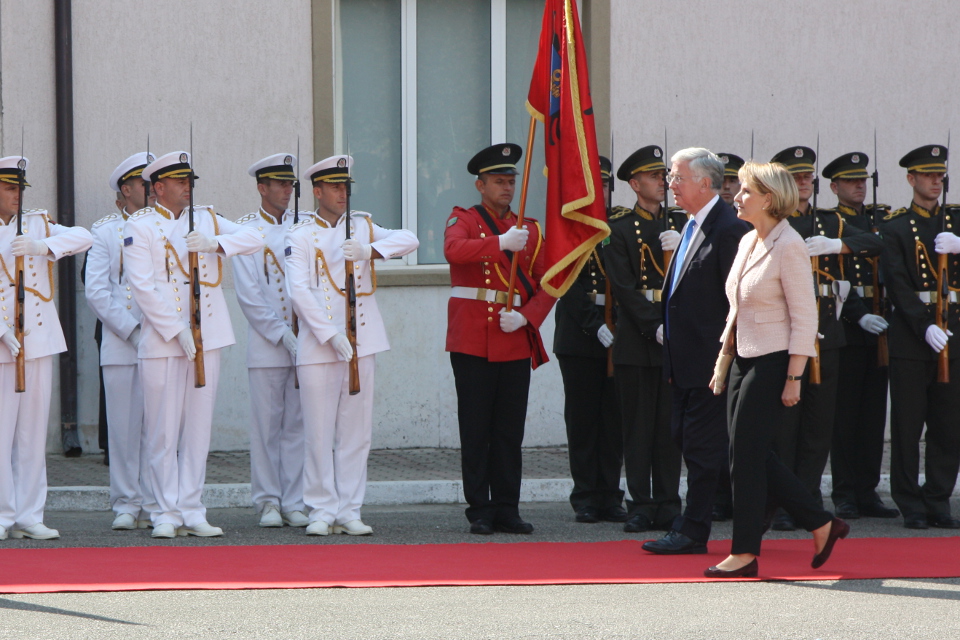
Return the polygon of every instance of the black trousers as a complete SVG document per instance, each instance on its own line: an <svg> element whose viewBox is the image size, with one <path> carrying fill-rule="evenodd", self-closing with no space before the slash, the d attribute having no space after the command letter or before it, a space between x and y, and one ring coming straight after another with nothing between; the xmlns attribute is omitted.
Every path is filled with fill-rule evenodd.
<svg viewBox="0 0 960 640"><path fill-rule="evenodd" d="M623 492L620 488L620 474L623 456L620 415L614 378L606 375L607 358L558 355L557 356L563 381L565 398L564 411L571 476L575 484L569 501L575 511L584 507L605 508L622 505Z"/></svg>
<svg viewBox="0 0 960 640"><path fill-rule="evenodd" d="M730 468L733 490L733 535L731 553L759 555L766 517L778 506L783 507L800 527L810 532L831 521L832 515L822 509L800 480L774 453L773 444L786 412L781 398L786 378L789 355L785 350L754 358L736 357L732 365L728 389L728 419L730 427Z"/></svg>
<svg viewBox="0 0 960 640"><path fill-rule="evenodd" d="M661 367L646 367L626 365L615 365L615 378L621 407L624 469L630 498L626 502L629 515L644 515L656 526L669 526L682 509L679 491L681 464L680 452L672 440L670 433L670 420L671 404L669 387L664 380Z"/></svg>
<svg viewBox="0 0 960 640"><path fill-rule="evenodd" d="M781 430L776 443L776 452L781 461L794 472L818 503L822 505L821 482L831 448L836 410L840 349L823 349L820 354L821 366L821 385L810 385L808 381L809 362L801 383L801 401L793 407L787 409Z"/></svg>
<svg viewBox="0 0 960 640"><path fill-rule="evenodd" d="M891 494L904 516L941 515L951 514L949 500L956 482L960 460L960 359L950 360L950 382L946 384L936 382L937 362L890 358L891 428ZM925 485L919 486L919 442L926 422Z"/></svg>
<svg viewBox="0 0 960 640"><path fill-rule="evenodd" d="M841 348L835 425L830 459L833 482L832 497L834 504L845 502L862 505L873 503L880 499L875 490L880 480L886 420L888 377L888 367L877 366L877 345L854 345Z"/></svg>
<svg viewBox="0 0 960 640"><path fill-rule="evenodd" d="M519 516L518 508L522 473L522 447L530 379L530 359L501 362L491 362L484 358L460 353L450 353L458 399L458 411L464 496L468 504L466 515L470 523L480 518L492 520Z"/></svg>
<svg viewBox="0 0 960 640"><path fill-rule="evenodd" d="M687 469L687 484L686 505L682 514L674 522L673 529L698 542L707 542L711 532L713 504L722 467L727 463L727 451L729 447L726 410L726 392L716 397L708 387L685 389L673 385L672 435L675 443L682 453L684 463Z"/></svg>

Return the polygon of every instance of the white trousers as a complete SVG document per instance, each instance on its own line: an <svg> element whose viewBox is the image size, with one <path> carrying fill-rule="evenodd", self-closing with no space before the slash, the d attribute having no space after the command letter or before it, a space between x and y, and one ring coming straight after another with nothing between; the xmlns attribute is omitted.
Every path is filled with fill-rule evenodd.
<svg viewBox="0 0 960 640"><path fill-rule="evenodd" d="M349 395L349 375L347 363L341 362L326 364L302 365L298 367L305 429L304 498L310 522L323 520L329 524L342 524L359 518L365 491L367 472L367 460L371 443L375 355L359 358L361 392L353 397Z"/></svg>
<svg viewBox="0 0 960 640"><path fill-rule="evenodd" d="M167 523L192 527L206 521L206 510L201 501L210 442L212 419L220 369L220 350L205 351L205 386L198 389L194 387L195 376L194 365L185 356L177 357L141 359L139 365L143 389L147 466L147 483L158 506L150 514L154 526Z"/></svg>
<svg viewBox="0 0 960 640"><path fill-rule="evenodd" d="M275 504L283 512L304 510L303 493L304 434L300 392L295 385L296 367L248 368L251 411L250 451L252 501L259 513L269 503Z"/></svg>
<svg viewBox="0 0 960 640"><path fill-rule="evenodd" d="M110 503L115 514L130 514L137 518L145 502L151 502L150 498L144 499L150 492L140 483L146 474L146 464L141 464L144 441L142 437L144 408L142 387L137 365L106 365L102 367L108 425L108 437L110 445Z"/></svg>
<svg viewBox="0 0 960 640"><path fill-rule="evenodd" d="M25 362L25 393L15 393L16 363L0 364L0 451L0 527L21 529L42 522L47 490L45 451L50 405L52 377L52 355Z"/></svg>

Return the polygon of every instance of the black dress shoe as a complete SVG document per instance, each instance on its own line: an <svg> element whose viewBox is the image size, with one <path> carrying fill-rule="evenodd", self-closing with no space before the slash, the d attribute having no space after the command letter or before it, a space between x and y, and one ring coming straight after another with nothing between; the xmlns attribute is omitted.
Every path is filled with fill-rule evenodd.
<svg viewBox="0 0 960 640"><path fill-rule="evenodd" d="M675 530L671 530L658 540L645 542L642 546L644 550L655 554L666 555L697 554L703 554L707 553L707 544L695 541L683 534Z"/></svg>
<svg viewBox="0 0 960 640"><path fill-rule="evenodd" d="M913 515L904 515L904 527L910 529L924 530L929 528L929 524L925 515L911 514Z"/></svg>
<svg viewBox="0 0 960 640"><path fill-rule="evenodd" d="M845 501L835 504L835 515L840 518L847 519L858 519L861 517L861 513L856 504L848 501Z"/></svg>
<svg viewBox="0 0 960 640"><path fill-rule="evenodd" d="M755 557L751 562L737 569L731 570L722 570L715 566L709 568L704 571L704 576L710 578L727 578L750 577L757 577L758 573L758 562Z"/></svg>
<svg viewBox="0 0 960 640"><path fill-rule="evenodd" d="M712 511L712 522L723 522L729 520L732 516L732 507L728 505L715 504Z"/></svg>
<svg viewBox="0 0 960 640"><path fill-rule="evenodd" d="M646 516L642 514L635 514L626 520L623 527L623 531L629 533L636 533L649 531L652 527L652 521Z"/></svg>
<svg viewBox="0 0 960 640"><path fill-rule="evenodd" d="M831 522L831 526L827 541L823 549L813 557L811 567L816 569L822 566L829 558L837 539L846 538L849 533L850 529L849 525L841 519L834 517Z"/></svg>
<svg viewBox="0 0 960 640"><path fill-rule="evenodd" d="M873 502L860 504L859 509L861 516L865 517L880 518L894 518L900 516L900 511L895 508L886 507L880 500Z"/></svg>
<svg viewBox="0 0 960 640"><path fill-rule="evenodd" d="M587 506L576 510L575 521L579 523L596 523L600 521L600 515L597 509L594 507Z"/></svg>
<svg viewBox="0 0 960 640"><path fill-rule="evenodd" d="M533 533L534 529L533 525L524 521L518 516L517 517L494 520L493 527L496 531L513 534L529 534Z"/></svg>
<svg viewBox="0 0 960 640"><path fill-rule="evenodd" d="M773 517L771 528L776 531L796 531L796 526L792 517L788 514L784 512L780 512Z"/></svg>
<svg viewBox="0 0 960 640"><path fill-rule="evenodd" d="M492 535L494 532L493 524L488 519L478 519L470 523L470 533L480 535Z"/></svg>
<svg viewBox="0 0 960 640"><path fill-rule="evenodd" d="M960 529L960 520L951 516L950 514L939 514L935 515L928 515L927 518L928 524L936 528L951 529Z"/></svg>
<svg viewBox="0 0 960 640"><path fill-rule="evenodd" d="M604 508L599 511L599 519L605 522L623 523L627 521L628 517L627 513L623 507L618 505Z"/></svg>

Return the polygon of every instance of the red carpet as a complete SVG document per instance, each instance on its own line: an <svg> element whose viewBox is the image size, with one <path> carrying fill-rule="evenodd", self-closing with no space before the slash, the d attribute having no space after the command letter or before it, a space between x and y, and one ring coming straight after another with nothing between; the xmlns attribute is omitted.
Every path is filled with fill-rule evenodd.
<svg viewBox="0 0 960 640"><path fill-rule="evenodd" d="M597 543L505 543L432 545L322 544L256 546L81 548L0 550L0 593L18 593L193 589L248 589L271 588L434 586L451 585L620 584L641 583L704 582L703 569L721 560L729 550L729 541L711 542L711 555L656 557L641 550L639 540ZM808 540L765 540L760 565L760 580L822 580L888 578L935 578L960 577L960 537L939 538L864 538L839 541L830 562L821 570L809 569L813 544Z"/></svg>

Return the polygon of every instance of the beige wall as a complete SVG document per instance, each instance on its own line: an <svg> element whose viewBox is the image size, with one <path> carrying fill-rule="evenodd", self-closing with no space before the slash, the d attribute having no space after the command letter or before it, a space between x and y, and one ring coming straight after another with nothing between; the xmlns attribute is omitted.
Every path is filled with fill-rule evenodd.
<svg viewBox="0 0 960 640"><path fill-rule="evenodd" d="M613 118L619 159L644 144L662 144L664 127L668 128L670 152L685 146L703 146L748 157L751 131L755 132L755 157L764 161L785 147L801 143L814 148L819 131L822 166L841 153L858 150L873 156L873 130L877 127L881 201L899 207L909 203L910 193L897 160L908 151L923 144L946 143L949 128L959 129L960 40L955 33L960 20L960 4L952 0L924 0L910 3L894 0L771 2L764 0L679 0L666 4L649 0L612 0L612 56ZM820 205L833 207L836 202L824 180ZM627 188L616 191L618 205L630 201Z"/></svg>

